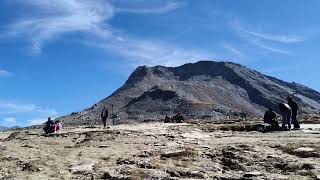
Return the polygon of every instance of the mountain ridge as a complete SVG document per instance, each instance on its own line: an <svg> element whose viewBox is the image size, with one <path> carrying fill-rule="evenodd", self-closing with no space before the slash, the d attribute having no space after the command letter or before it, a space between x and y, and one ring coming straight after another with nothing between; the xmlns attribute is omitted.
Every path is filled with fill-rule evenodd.
<svg viewBox="0 0 320 180"><path fill-rule="evenodd" d="M294 95L300 105L302 113L310 113L319 111L320 107L320 93L315 90L299 84L286 82L270 76L265 75L259 72L236 63L230 62L199 61L195 63L190 63L175 67L156 66L152 67L146 66L141 66L137 67L122 86L109 96L96 104L96 105L81 112L59 118L66 123L88 123L93 122L98 123L99 119L99 114L103 106L109 106L113 105L115 112L120 114L121 119L130 121L157 120L161 119L166 115L170 115L179 112L191 119L196 118L223 119L232 115L247 114L250 116L261 116L264 110L268 107L272 107L277 110L277 103L284 101L288 95Z"/></svg>

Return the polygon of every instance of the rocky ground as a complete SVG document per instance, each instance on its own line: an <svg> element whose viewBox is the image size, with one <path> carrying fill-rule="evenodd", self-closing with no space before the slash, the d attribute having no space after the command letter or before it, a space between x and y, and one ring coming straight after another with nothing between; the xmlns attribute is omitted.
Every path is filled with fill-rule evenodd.
<svg viewBox="0 0 320 180"><path fill-rule="evenodd" d="M304 125L302 130L281 132L263 133L252 131L246 132L247 127L243 123L223 124L186 124L142 123L144 124L118 125L105 129L98 127L89 127L65 128L62 132L49 136L43 135L40 129L33 129L10 132L0 133L0 179L320 179L320 125Z"/></svg>

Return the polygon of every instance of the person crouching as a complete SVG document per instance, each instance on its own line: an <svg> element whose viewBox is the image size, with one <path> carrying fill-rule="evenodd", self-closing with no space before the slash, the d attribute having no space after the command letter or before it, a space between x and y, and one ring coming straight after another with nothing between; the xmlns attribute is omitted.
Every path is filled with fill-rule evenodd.
<svg viewBox="0 0 320 180"><path fill-rule="evenodd" d="M279 105L279 109L283 119L282 122L282 129L285 130L291 130L291 122L292 110L290 106L288 104L284 103L280 103ZM286 128L285 124L288 124L288 128Z"/></svg>
<svg viewBox="0 0 320 180"><path fill-rule="evenodd" d="M264 118L264 123L270 124L272 128L272 130L277 130L279 129L279 125L277 121L276 120L277 116L276 114L270 106L266 112L265 111Z"/></svg>

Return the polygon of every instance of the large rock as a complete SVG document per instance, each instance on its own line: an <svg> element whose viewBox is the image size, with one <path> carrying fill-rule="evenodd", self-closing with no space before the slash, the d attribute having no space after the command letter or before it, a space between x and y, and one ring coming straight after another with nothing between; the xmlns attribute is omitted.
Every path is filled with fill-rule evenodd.
<svg viewBox="0 0 320 180"><path fill-rule="evenodd" d="M294 154L298 156L303 158L314 157L320 157L320 155L315 149L308 147L302 147L298 148L294 150L293 151Z"/></svg>

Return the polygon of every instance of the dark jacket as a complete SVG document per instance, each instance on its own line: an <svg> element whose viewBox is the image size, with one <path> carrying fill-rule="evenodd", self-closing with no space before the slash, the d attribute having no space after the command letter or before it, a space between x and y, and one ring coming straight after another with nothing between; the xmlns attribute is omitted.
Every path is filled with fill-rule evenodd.
<svg viewBox="0 0 320 180"><path fill-rule="evenodd" d="M107 119L108 117L108 109L106 108L104 108L101 113L101 119Z"/></svg>
<svg viewBox="0 0 320 180"><path fill-rule="evenodd" d="M271 110L267 110L264 115L264 123L269 123L274 119L276 119L276 113L275 112Z"/></svg>
<svg viewBox="0 0 320 180"><path fill-rule="evenodd" d="M298 106L296 102L292 100L288 102L288 103L292 110L292 114L297 114L298 108Z"/></svg>

